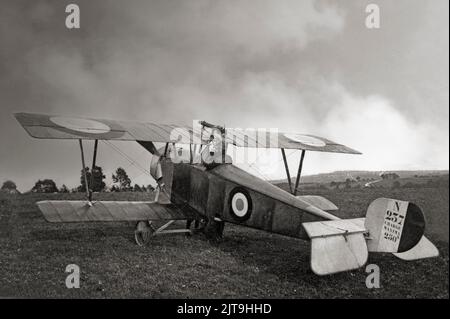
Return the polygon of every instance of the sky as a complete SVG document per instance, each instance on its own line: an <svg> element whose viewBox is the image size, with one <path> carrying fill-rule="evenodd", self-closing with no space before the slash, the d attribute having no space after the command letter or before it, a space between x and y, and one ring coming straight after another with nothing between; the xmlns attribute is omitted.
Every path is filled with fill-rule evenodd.
<svg viewBox="0 0 450 319"><path fill-rule="evenodd" d="M12 178L23 192L30 189L38 179L49 178L73 188L79 184L81 164L77 141L32 139L13 118L14 111L187 125L199 119L236 128L276 128L280 131L306 133L325 137L361 151L363 155L307 153L303 173L310 174L340 170L395 170L448 169L449 157L449 47L448 0L351 1L305 0L243 0L133 1L108 0L88 1L0 0L0 182ZM104 143L100 144L98 164L103 167L109 184L115 167L124 166L134 182L145 185L154 181L136 166L149 167L150 155L136 143L114 142L116 146L136 161L131 163ZM257 173L268 178L285 177L279 150L259 155L263 164L246 165L251 170L257 165ZM66 29L65 6L75 2L80 8L81 29ZM367 29L365 7L370 3L376 3L380 9L380 29ZM288 151L289 164L293 171L298 164L299 154Z"/></svg>

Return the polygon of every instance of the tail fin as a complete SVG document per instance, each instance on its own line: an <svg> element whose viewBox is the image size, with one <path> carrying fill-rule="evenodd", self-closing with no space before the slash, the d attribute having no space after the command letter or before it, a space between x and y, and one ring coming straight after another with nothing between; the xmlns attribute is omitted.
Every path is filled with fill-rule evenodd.
<svg viewBox="0 0 450 319"><path fill-rule="evenodd" d="M425 226L425 219L421 209L416 205L406 201L384 198L380 198L373 201L368 208L365 221L365 227L369 233L367 244L369 252L382 252L399 253L407 251L416 246L424 234Z"/></svg>
<svg viewBox="0 0 450 319"><path fill-rule="evenodd" d="M392 253L399 258L405 260L412 260L437 256L439 253L437 249L427 238L423 236L425 228L425 218L420 208L413 203L392 199L380 198L373 201L368 207L366 218L346 219L303 223L303 227L311 240L311 267L314 273L321 275L331 274L343 271L355 269L363 266L367 260L368 252L387 252Z"/></svg>

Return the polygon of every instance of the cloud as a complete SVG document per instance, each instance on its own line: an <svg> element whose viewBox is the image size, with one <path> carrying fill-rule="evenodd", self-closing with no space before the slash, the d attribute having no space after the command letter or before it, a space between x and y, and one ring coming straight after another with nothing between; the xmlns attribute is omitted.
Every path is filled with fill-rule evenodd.
<svg viewBox="0 0 450 319"><path fill-rule="evenodd" d="M343 88L341 101L327 115L323 122L323 131L330 134L339 141L346 143L364 153L358 160L357 168L365 167L375 170L382 170L388 167L392 169L421 169L426 168L431 169L435 167L448 168L448 135L439 134L440 130L427 123L416 123L400 112L386 97L375 95L363 97L353 96Z"/></svg>
<svg viewBox="0 0 450 319"><path fill-rule="evenodd" d="M305 114L299 122L299 127L309 127L310 131L316 134L351 147L361 151L363 155L354 155L308 152L305 162L304 173L309 174L337 170L395 170L448 169L449 156L448 148L449 136L441 133L440 128L424 123L415 123L402 113L385 97L377 95L359 97L352 94L345 88L333 82L322 88L323 92L328 88L335 97L335 103L320 122L316 122L313 116ZM254 168L254 160L249 163L253 165L240 164L241 167L252 170L256 175L274 179L285 177L284 167L278 150L256 154L251 150L249 158L257 158L262 163ZM285 92L276 85L263 91L271 92L271 97L283 95L286 99L297 94L296 91ZM291 171L296 171L299 158L299 151L295 155L288 156L288 160ZM302 100L300 95L294 99L294 101ZM284 110L292 108L290 104ZM291 151L287 154L295 154Z"/></svg>
<svg viewBox="0 0 450 319"><path fill-rule="evenodd" d="M81 30L68 30L64 27L65 3L43 0L30 2L7 0L0 11L0 89L3 95L0 122L0 142L7 151L0 159L0 167L26 189L39 174L57 176L59 181L77 182L69 168L79 167L77 150L53 141L31 141L11 118L13 110L181 124L189 124L196 118L233 127L276 127L280 130L321 135L364 151L364 156L308 154L305 164L306 173L359 167L364 169L425 168L446 168L448 159L448 73L438 71L442 54L448 58L448 40L436 32L445 19L419 2L396 5L382 0L385 25L375 33L368 33L364 26L364 2L302 1L292 0L278 1L262 0L256 1L134 1L126 5L121 1L77 1L81 9ZM118 165L129 167L106 148L101 159L107 175ZM138 146L122 143L120 147L137 158L142 166L148 167L148 158L143 156ZM139 183L147 183L139 170L129 174L139 176ZM282 172L282 161L266 168L278 167L277 172ZM424 23L436 15L438 22ZM428 103L433 112L423 111ZM439 5L448 7L448 3L442 0ZM34 165L29 165L29 158L35 159ZM429 44L439 40L436 48ZM409 26L407 21L419 21ZM421 38L428 38L418 46Z"/></svg>
<svg viewBox="0 0 450 319"><path fill-rule="evenodd" d="M110 2L106 5L80 2L82 17L82 36L74 36L68 33L55 32L56 37L52 40L47 33L37 34L35 27L21 31L29 35L44 36L46 45L33 45L26 55L26 71L31 81L46 95L52 108L57 110L72 109L85 111L95 104L99 111L107 108L111 114L123 115L124 105L130 105L133 115L146 108L166 115L162 108L178 109L179 104L173 106L174 95L195 94L196 90L209 94L228 88L235 88L247 71L239 66L303 50L309 42L326 38L342 29L343 17L331 6L317 8L314 1L283 1L275 3L267 0L258 1L257 5L252 1L242 1L237 5L229 1L198 1L172 3L164 1L158 2L138 1L125 8L121 2ZM40 6L36 4L31 15L49 11L45 2Z"/></svg>

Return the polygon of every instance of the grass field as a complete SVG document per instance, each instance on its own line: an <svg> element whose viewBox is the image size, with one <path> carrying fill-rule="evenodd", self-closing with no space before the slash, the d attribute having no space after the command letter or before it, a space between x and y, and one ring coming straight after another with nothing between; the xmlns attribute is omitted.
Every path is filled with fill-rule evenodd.
<svg viewBox="0 0 450 319"><path fill-rule="evenodd" d="M447 183L446 187L427 187L411 189L379 189L317 190L316 194L326 196L340 207L339 217L363 217L369 203L377 197L388 197L413 201L420 205L426 214L428 223L426 234L439 247L440 257L412 262L402 261L389 254L370 254L368 263L378 264L381 272L381 289L368 289L365 284L366 274L364 269L323 277L314 276L309 266L309 242L303 241L227 224L222 243L212 244L200 235L189 237L182 235L172 235L154 238L148 247L139 247L134 244L132 223L49 224L44 220L34 203L41 199L82 198L83 194L17 195L0 195L0 297L122 298L127 297L162 298L436 298L448 298L448 239L449 191ZM65 285L65 267L73 262L81 268L81 289L67 289ZM110 193L97 195L103 200L143 200L149 194L135 193Z"/></svg>

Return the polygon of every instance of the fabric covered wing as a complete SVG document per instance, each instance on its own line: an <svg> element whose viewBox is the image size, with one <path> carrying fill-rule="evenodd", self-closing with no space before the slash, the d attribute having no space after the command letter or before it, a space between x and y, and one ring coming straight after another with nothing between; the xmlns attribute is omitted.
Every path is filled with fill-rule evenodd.
<svg viewBox="0 0 450 319"><path fill-rule="evenodd" d="M100 119L91 119L72 117L64 117L39 114L21 113L16 113L15 116L19 122L32 137L44 139L85 139L139 141L164 142L162 143L172 142L183 143L181 142L197 141L199 144L207 142L200 142L200 138L192 138L194 133L191 128L173 125L135 122L119 121Z"/></svg>
<svg viewBox="0 0 450 319"><path fill-rule="evenodd" d="M86 201L42 201L37 203L39 208L48 222L78 222L101 221L109 222L120 221L162 220L182 220L195 217L191 213L185 212L170 204L162 204L155 202L139 202L117 201L103 201L93 202L91 207Z"/></svg>
<svg viewBox="0 0 450 319"><path fill-rule="evenodd" d="M46 139L87 139L110 140L143 141L168 143L172 142L184 144L207 144L211 131L207 128L203 131L192 127L163 124L95 119L55 116L41 114L23 113L16 113L15 116L20 123L32 137ZM239 147L258 148L274 148L297 149L326 152L357 154L361 153L348 147L324 138L311 135L292 133L282 133L278 132L231 129L226 129L226 142Z"/></svg>
<svg viewBox="0 0 450 319"><path fill-rule="evenodd" d="M307 134L272 132L265 132L250 130L227 129L227 142L236 146L241 147L268 148L300 149L302 150L326 152L355 154L362 154L358 151L325 138Z"/></svg>

